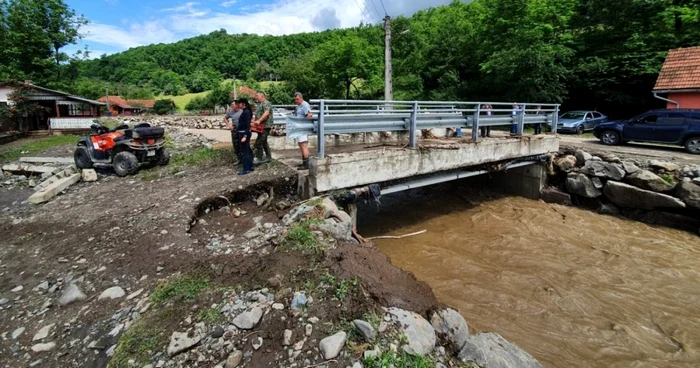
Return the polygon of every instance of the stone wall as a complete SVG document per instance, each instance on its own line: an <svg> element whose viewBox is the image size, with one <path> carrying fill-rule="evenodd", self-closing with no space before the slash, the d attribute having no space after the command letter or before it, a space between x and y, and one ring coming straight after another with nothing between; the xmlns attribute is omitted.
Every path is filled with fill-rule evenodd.
<svg viewBox="0 0 700 368"><path fill-rule="evenodd" d="M700 165L681 166L673 163L654 160L646 161L624 161L613 155L604 155L594 156L582 150L562 151L552 157L549 170L549 186L542 191L541 196L544 201L565 204L577 204L592 208L603 214L621 214L627 217L645 222L696 231L700 225Z"/></svg>
<svg viewBox="0 0 700 368"><path fill-rule="evenodd" d="M177 127L177 128L200 129L228 129L226 125L223 121L225 115L203 116L155 116L147 115L145 116L125 116L115 118L121 123L132 125L144 122L154 126L170 128ZM270 135L279 136L284 135L284 125L275 125Z"/></svg>

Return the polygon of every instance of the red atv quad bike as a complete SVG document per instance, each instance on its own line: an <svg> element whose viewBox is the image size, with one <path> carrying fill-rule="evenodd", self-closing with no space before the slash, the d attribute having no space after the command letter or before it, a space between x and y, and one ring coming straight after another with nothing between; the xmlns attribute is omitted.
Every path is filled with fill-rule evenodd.
<svg viewBox="0 0 700 368"><path fill-rule="evenodd" d="M80 169L91 168L96 164L113 165L115 173L121 177L134 174L138 171L140 165L149 163L160 165L166 165L171 157L165 149L164 129L159 127L152 127L147 123L141 123L132 128L125 124L110 129L96 122L91 127L93 134L80 139L74 154L75 165Z"/></svg>

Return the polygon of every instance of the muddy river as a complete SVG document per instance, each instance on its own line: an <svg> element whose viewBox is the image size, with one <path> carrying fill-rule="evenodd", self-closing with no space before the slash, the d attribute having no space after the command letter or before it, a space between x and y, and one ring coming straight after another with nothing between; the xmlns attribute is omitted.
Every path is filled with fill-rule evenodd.
<svg viewBox="0 0 700 368"><path fill-rule="evenodd" d="M363 236L400 235L427 229L426 234L400 239L374 241L398 266L413 273L431 286L440 301L458 309L468 322L472 332L493 331L522 347L548 367L700 367L700 237L682 231L648 225L575 208L549 204L517 197L505 197L452 187L443 187L382 198L382 207L363 205L358 226Z"/></svg>

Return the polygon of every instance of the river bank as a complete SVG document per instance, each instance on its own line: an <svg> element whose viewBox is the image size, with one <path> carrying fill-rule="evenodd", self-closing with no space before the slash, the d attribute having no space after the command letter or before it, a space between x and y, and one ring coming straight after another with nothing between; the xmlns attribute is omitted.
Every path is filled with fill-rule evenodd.
<svg viewBox="0 0 700 368"><path fill-rule="evenodd" d="M428 286L391 264L388 257L370 245L354 245L346 213L332 209L332 204L315 201L296 206L296 171L276 162L261 166L251 175L239 178L228 164L232 152L192 146L185 147L174 147L180 152L167 167L144 170L134 177L118 178L106 171L98 171L98 182L79 182L45 205L33 206L24 202L30 191L18 180L16 186L2 188L3 206L0 210L0 309L5 317L0 323L0 348L5 366L80 367L237 367L384 366L459 367L471 361L488 366L491 359L507 359L515 366L540 366L524 352L494 334L468 334L466 322L455 312L442 308ZM69 146L53 148L53 154L71 153ZM302 217L299 208L309 210Z"/></svg>

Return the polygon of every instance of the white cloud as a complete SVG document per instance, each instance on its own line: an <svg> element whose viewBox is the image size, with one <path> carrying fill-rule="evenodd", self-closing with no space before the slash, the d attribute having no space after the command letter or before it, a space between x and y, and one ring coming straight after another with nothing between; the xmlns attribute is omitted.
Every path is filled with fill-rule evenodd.
<svg viewBox="0 0 700 368"><path fill-rule="evenodd" d="M97 23L91 23L82 29L86 35L85 41L91 44L109 45L118 49L123 49L155 43L166 43L201 34L206 34L223 28L232 34L245 33L280 35L317 31L332 28L343 28L356 26L371 17L371 22L379 22L382 14L377 14L372 3L374 1L379 11L383 11L378 0L277 0L271 4L255 4L240 8L234 7L229 11L213 11L197 2L187 2L161 11L170 15L149 21L137 23L132 22L120 26ZM420 9L449 3L450 0L393 0L385 4L390 15L409 15ZM226 8L236 4L236 0L229 0L217 4L221 7Z"/></svg>

